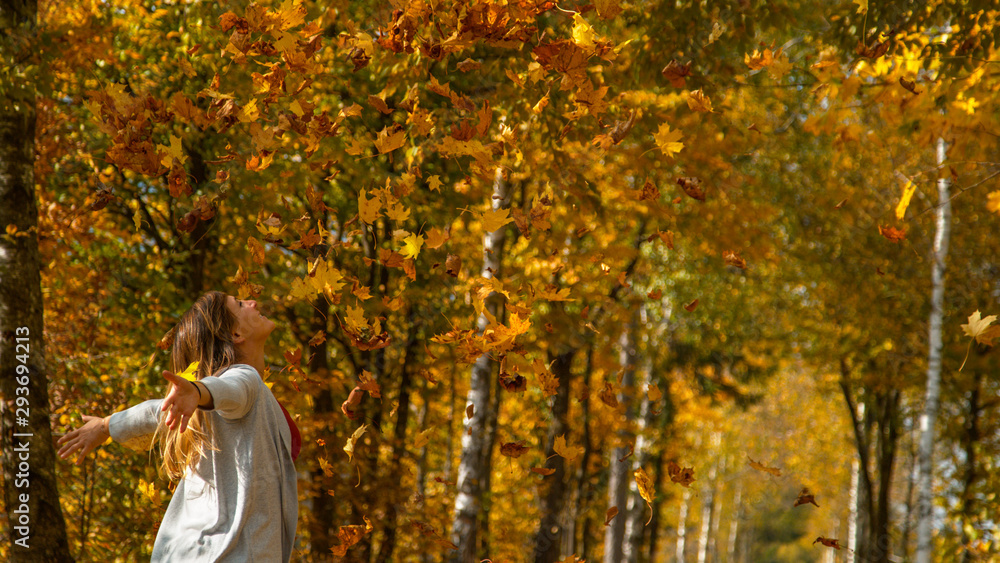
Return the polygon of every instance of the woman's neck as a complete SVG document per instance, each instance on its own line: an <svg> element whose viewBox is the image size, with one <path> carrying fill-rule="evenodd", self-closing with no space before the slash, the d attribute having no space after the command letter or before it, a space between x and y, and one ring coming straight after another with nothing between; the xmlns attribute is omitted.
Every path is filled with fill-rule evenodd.
<svg viewBox="0 0 1000 563"><path fill-rule="evenodd" d="M244 364L249 365L255 368L259 374L263 377L265 366L266 366L263 349L261 348L254 350L242 350L238 357L238 362Z"/></svg>

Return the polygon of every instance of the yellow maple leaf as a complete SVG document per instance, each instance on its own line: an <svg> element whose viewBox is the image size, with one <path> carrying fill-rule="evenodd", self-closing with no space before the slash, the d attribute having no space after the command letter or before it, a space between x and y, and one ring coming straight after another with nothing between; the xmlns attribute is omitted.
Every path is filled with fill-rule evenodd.
<svg viewBox="0 0 1000 563"><path fill-rule="evenodd" d="M514 220L510 216L510 211L507 207L502 209L494 210L488 210L483 213L482 220L484 232L494 232Z"/></svg>
<svg viewBox="0 0 1000 563"><path fill-rule="evenodd" d="M864 13L868 11L868 0L853 0L853 3L855 3L859 6L856 13Z"/></svg>
<svg viewBox="0 0 1000 563"><path fill-rule="evenodd" d="M237 115L240 122L247 123L256 120L260 114L260 110L257 105L257 100L254 97L241 108Z"/></svg>
<svg viewBox="0 0 1000 563"><path fill-rule="evenodd" d="M343 276L339 270L326 261L318 260L315 270L311 279L311 284L316 292L322 292L331 295L339 291L346 284L343 280Z"/></svg>
<svg viewBox="0 0 1000 563"><path fill-rule="evenodd" d="M978 340L987 330L991 324L997 320L997 315L990 315L982 319L979 309L977 311L968 317L968 323L961 326L966 335L970 336Z"/></svg>
<svg viewBox="0 0 1000 563"><path fill-rule="evenodd" d="M431 249L436 249L442 246L450 237L449 233L439 228L435 227L430 229L427 236L426 245Z"/></svg>
<svg viewBox="0 0 1000 563"><path fill-rule="evenodd" d="M572 446L568 445L564 434L555 439L553 447L553 451L570 462L578 458L583 454L584 448L580 446Z"/></svg>
<svg viewBox="0 0 1000 563"><path fill-rule="evenodd" d="M406 138L405 130L400 127L394 126L388 126L379 132L375 141L375 145L381 155L400 148L404 145Z"/></svg>
<svg viewBox="0 0 1000 563"><path fill-rule="evenodd" d="M171 135L169 136L170 146L161 145L157 145L157 149L164 153L165 156L161 159L161 164L166 167L171 167L173 164L173 160L176 159L180 164L184 164L188 158L184 152L181 140L177 136Z"/></svg>
<svg viewBox="0 0 1000 563"><path fill-rule="evenodd" d="M690 109L700 112L709 113L713 112L712 103L709 97L704 94L701 89L689 92L687 99L687 103Z"/></svg>
<svg viewBox="0 0 1000 563"><path fill-rule="evenodd" d="M140 491L152 501L156 501L158 496L155 484L151 482L147 483L144 479L140 479L138 487Z"/></svg>
<svg viewBox="0 0 1000 563"><path fill-rule="evenodd" d="M594 5L598 12L599 17L603 19L609 19L614 17L620 13L622 9L618 0L595 0Z"/></svg>
<svg viewBox="0 0 1000 563"><path fill-rule="evenodd" d="M359 195L359 216L362 221L367 224L373 224L379 215L380 199L376 193L375 197L367 200L366 192L363 188Z"/></svg>
<svg viewBox="0 0 1000 563"><path fill-rule="evenodd" d="M360 332L368 328L368 323L364 316L364 310L360 307L346 306L347 313L345 317L345 321L349 329L355 332Z"/></svg>
<svg viewBox="0 0 1000 563"><path fill-rule="evenodd" d="M412 233L404 239L404 245L401 251L401 254L408 258L415 258L419 253L424 241L424 236L414 233Z"/></svg>
<svg viewBox="0 0 1000 563"><path fill-rule="evenodd" d="M178 376L191 381L195 381L199 365L199 361L194 361L187 366L181 373L177 374Z"/></svg>
<svg viewBox="0 0 1000 563"><path fill-rule="evenodd" d="M662 398L662 393L656 384L648 384L647 395L650 402L655 402Z"/></svg>
<svg viewBox="0 0 1000 563"><path fill-rule="evenodd" d="M671 131L669 125L665 123L659 127L658 131L654 136L658 148L662 151L665 156L671 157L684 148L684 143L677 142L683 137L681 131Z"/></svg>
<svg viewBox="0 0 1000 563"><path fill-rule="evenodd" d="M368 139L362 136L351 140L348 146L345 150L349 155L356 156L360 156L364 154L368 143Z"/></svg>
<svg viewBox="0 0 1000 563"><path fill-rule="evenodd" d="M573 41L579 46L583 48L592 49L595 47L595 41L598 37L590 25L577 11L573 16L574 26L572 32Z"/></svg>
<svg viewBox="0 0 1000 563"><path fill-rule="evenodd" d="M428 186L430 190L436 192L440 191L440 188L442 184L441 180L439 175L435 175L428 177Z"/></svg>

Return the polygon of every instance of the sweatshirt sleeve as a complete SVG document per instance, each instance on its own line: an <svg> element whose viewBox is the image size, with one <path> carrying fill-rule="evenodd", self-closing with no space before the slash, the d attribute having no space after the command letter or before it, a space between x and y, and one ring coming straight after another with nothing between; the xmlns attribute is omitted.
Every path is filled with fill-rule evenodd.
<svg viewBox="0 0 1000 563"><path fill-rule="evenodd" d="M128 409L112 414L109 420L109 432L114 442L125 443L138 438L153 434L157 427L162 399L145 401Z"/></svg>
<svg viewBox="0 0 1000 563"><path fill-rule="evenodd" d="M239 419L248 413L256 400L262 379L254 368L244 365L238 365L231 368L219 376L205 377L199 380L211 393L214 405L214 410L227 419Z"/></svg>

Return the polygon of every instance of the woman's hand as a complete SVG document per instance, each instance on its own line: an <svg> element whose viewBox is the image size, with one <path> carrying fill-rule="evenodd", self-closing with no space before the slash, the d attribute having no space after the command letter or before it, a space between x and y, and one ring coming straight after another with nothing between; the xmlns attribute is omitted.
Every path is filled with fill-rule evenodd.
<svg viewBox="0 0 1000 563"><path fill-rule="evenodd" d="M163 377L173 385L162 403L161 410L167 413L165 421L166 426L172 430L179 424L181 434L185 431L192 416L198 406L200 397L196 386L190 381L167 371L162 371Z"/></svg>
<svg viewBox="0 0 1000 563"><path fill-rule="evenodd" d="M361 413L355 410L362 400L364 391L357 387L355 387L351 392L347 400L342 405L342 412L351 420L355 420L361 417Z"/></svg>
<svg viewBox="0 0 1000 563"><path fill-rule="evenodd" d="M81 465L88 453L106 441L110 436L105 418L83 415L82 418L84 422L83 426L66 434L58 440L57 444L62 445L58 453L60 458L65 459L75 452L80 451L75 463Z"/></svg>

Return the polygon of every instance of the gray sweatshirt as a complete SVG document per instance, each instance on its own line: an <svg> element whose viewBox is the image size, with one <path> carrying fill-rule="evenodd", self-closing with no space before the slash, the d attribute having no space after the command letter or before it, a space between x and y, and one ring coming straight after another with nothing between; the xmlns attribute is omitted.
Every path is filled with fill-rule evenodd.
<svg viewBox="0 0 1000 563"><path fill-rule="evenodd" d="M254 562L289 561L292 553L298 510L296 473L291 455L291 433L280 407L270 390L253 367L237 363L217 377L207 377L200 380L211 393L214 401L214 410L202 412L214 449L205 452L195 472L189 469L176 487L156 537L151 562L204 562L217 561ZM151 400L111 415L108 430L115 441L124 442L153 433L156 428L162 400Z"/></svg>

